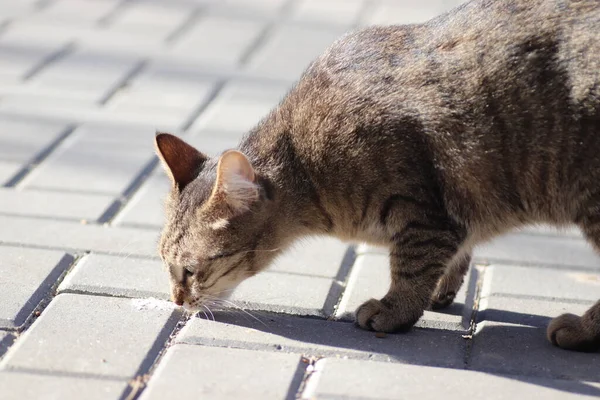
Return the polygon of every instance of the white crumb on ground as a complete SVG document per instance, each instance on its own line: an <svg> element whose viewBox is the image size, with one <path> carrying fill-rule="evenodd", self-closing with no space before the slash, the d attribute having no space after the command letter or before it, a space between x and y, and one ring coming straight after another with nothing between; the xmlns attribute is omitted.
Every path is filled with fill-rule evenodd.
<svg viewBox="0 0 600 400"><path fill-rule="evenodd" d="M145 299L132 299L131 303L133 307L140 311L153 310L171 310L177 307L173 302L158 299L154 298L147 298Z"/></svg>

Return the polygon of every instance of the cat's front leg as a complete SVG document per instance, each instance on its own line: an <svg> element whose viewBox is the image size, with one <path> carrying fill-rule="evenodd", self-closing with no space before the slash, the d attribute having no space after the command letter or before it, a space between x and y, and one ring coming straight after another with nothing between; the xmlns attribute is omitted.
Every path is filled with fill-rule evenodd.
<svg viewBox="0 0 600 400"><path fill-rule="evenodd" d="M390 261L392 282L389 291L381 300L371 299L359 307L356 313L356 321L361 328L383 332L406 331L415 324L429 305L431 297L442 275L455 256L465 236L462 230L454 227L447 220L436 224L431 221L425 222L410 222L399 232L393 235L390 256Z"/></svg>

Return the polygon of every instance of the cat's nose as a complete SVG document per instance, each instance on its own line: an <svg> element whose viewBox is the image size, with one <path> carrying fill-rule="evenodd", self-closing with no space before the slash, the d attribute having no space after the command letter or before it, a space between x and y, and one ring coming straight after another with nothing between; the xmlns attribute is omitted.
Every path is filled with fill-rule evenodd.
<svg viewBox="0 0 600 400"><path fill-rule="evenodd" d="M184 297L184 291L178 288L174 288L172 291L172 295L171 296L172 300L176 305L181 306L183 305L185 300Z"/></svg>

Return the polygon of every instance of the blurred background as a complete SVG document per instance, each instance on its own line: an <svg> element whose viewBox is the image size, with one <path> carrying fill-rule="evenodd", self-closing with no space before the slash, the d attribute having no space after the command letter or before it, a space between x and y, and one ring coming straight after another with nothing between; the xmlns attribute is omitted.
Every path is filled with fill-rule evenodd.
<svg viewBox="0 0 600 400"><path fill-rule="evenodd" d="M161 196L168 184L153 155L152 143L154 132L160 130L181 134L205 153L214 154L236 145L241 136L279 101L310 61L345 31L368 25L422 22L458 4L459 0L80 0L0 0L0 205L0 213L99 223L155 228L161 224Z"/></svg>

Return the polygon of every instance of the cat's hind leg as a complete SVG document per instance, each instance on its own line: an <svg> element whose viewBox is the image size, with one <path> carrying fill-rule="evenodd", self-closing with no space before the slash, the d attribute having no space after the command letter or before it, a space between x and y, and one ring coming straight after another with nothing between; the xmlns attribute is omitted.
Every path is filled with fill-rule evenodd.
<svg viewBox="0 0 600 400"><path fill-rule="evenodd" d="M471 255L470 254L459 258L453 263L449 265L444 274L437 283L437 286L432 296L430 305L431 309L436 310L448 307L454 302L455 298L463 283L466 274L469 268L471 260Z"/></svg>
<svg viewBox="0 0 600 400"><path fill-rule="evenodd" d="M552 320L547 329L547 337L553 344L564 349L582 351L596 351L600 350L600 301L599 301L580 317L572 314L564 314ZM579 226L590 243L600 252L600 219L596 211L597 207L589 207L590 214L579 218Z"/></svg>

